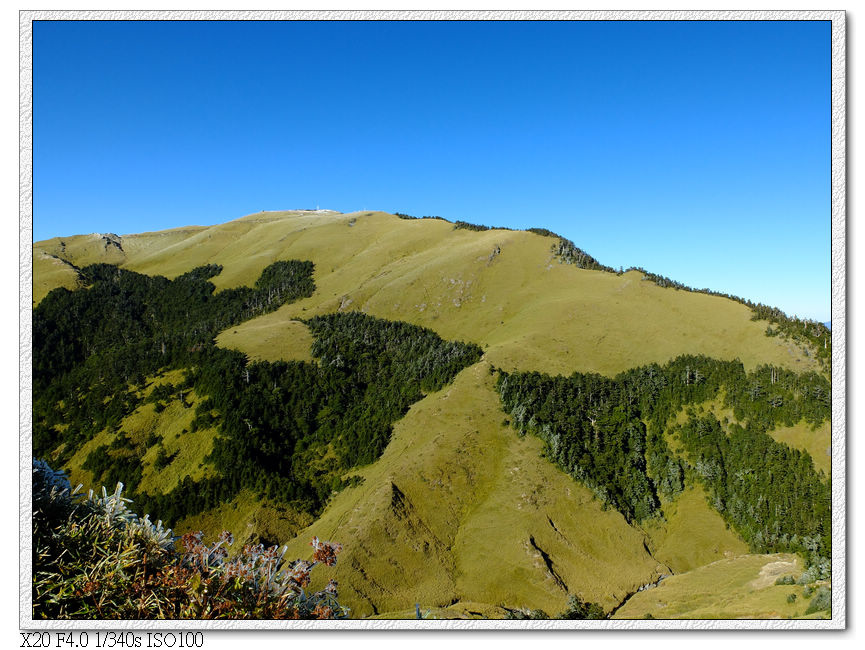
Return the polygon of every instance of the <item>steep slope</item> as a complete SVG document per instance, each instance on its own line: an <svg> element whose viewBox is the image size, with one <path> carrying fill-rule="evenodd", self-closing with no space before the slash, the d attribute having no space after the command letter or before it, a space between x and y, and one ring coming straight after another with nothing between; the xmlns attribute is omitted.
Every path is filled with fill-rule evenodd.
<svg viewBox="0 0 865 650"><path fill-rule="evenodd" d="M670 567L673 573L682 573L717 560L720 557L738 556L747 553L748 547L727 525L717 512L707 506L705 490L699 486L691 486L673 501L664 504L664 517L649 522L644 526L653 546L655 557Z"/></svg>
<svg viewBox="0 0 865 650"><path fill-rule="evenodd" d="M206 263L222 264L225 270L213 280L218 289L252 284L265 266L278 259L308 259L315 263L316 294L277 311L278 318L289 320L341 310L360 309L372 315L427 326L446 339L470 338L484 346L490 363L508 370L542 369L553 374L591 371L609 374L654 361L662 362L683 353L701 353L718 359L740 358L748 370L759 363L772 363L798 370L816 369L816 363L793 344L765 336L765 323L752 321L750 309L729 299L657 287L635 270L621 275L580 269L557 261L550 249L555 239L523 231L492 230L481 232L454 229L451 223L437 220L402 220L384 213L327 214L290 212L255 214L223 225L122 236L122 268L171 277ZM120 251L89 235L64 239L62 258L78 266L97 261L113 261ZM42 279L47 262L38 252L61 256L58 239L35 244L35 276ZM235 329L240 333L257 326L253 320ZM242 335L231 342L243 351Z"/></svg>
<svg viewBox="0 0 865 650"><path fill-rule="evenodd" d="M741 359L747 370L768 362L799 371L818 367L797 345L765 336L766 323L752 321L748 307L724 298L657 287L635 271L619 275L561 264L551 251L555 239L528 232L454 230L453 224L436 220L404 220L379 212L348 213L259 213L225 224L111 238L89 235L34 244L35 301L54 286L75 286L75 267L102 260L139 272L172 277L209 262L225 266L213 281L220 290L249 284L274 260L297 259L314 261L316 290L312 296L221 332L217 344L245 352L251 359L309 361L311 336L300 319L341 311L361 310L371 315L429 327L447 340L470 340L485 349L482 361L462 371L451 385L415 404L397 426L383 457L358 471L364 482L336 494L320 518L291 541L285 538L311 522L244 493L232 502L184 522L183 527L231 528L240 539L289 542L289 556L305 557L311 535L345 544L337 571L342 600L358 616L410 610L416 601L423 607L478 608L486 615L501 615L503 607L543 608L552 614L564 608L569 592L613 608L644 584L746 551L694 486L665 508L666 521L641 528L629 525L615 509L604 510L587 489L546 461L540 439L519 436L506 425L490 368L569 374L576 371L611 375L635 366L665 361L684 353L698 353L721 359Z"/></svg>
<svg viewBox="0 0 865 650"><path fill-rule="evenodd" d="M33 263L34 268L33 289L34 306L51 290L58 287L62 287L72 290L78 286L78 272L76 266L59 256L48 252L44 249L35 248ZM51 245L46 247L51 249L60 251Z"/></svg>
<svg viewBox="0 0 865 650"><path fill-rule="evenodd" d="M482 362L463 371L451 386L417 403L397 426L390 444L379 462L360 470L365 482L338 495L317 522L289 543L289 556L300 555L309 535L347 542L336 575L344 602L353 608L354 615L367 615L405 608L413 603L439 607L466 601L498 606L564 608L568 593L577 593L611 607L627 594L670 570L647 553L644 535L629 525L618 512L602 510L591 494L540 457L541 445L537 439L518 437L504 425L488 364Z"/></svg>
<svg viewBox="0 0 865 650"><path fill-rule="evenodd" d="M145 446L149 448L143 458L141 488L146 493L167 492L176 486L183 477L189 476L197 480L206 474L210 468L203 461L212 448L215 429L201 429L192 433L188 432L195 413L195 407L199 401L193 390L185 394L185 407L176 399L169 402L164 410L158 411L153 403L142 404L123 420L118 430L125 432L134 446ZM112 453L123 454L126 450L116 443L121 442L119 433L105 429L81 447L69 462L70 471L69 478L73 485L80 483L86 486L93 486L93 472L85 467L88 456L100 446L107 445L112 448ZM183 373L179 371L173 371L151 381L143 396L149 394L155 387L173 381L179 381ZM161 449L170 460L166 467L157 469L155 460Z"/></svg>

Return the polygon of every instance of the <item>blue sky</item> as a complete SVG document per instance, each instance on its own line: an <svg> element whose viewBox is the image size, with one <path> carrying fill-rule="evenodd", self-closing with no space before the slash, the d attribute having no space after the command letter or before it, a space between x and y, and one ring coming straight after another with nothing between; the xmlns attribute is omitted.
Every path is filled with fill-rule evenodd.
<svg viewBox="0 0 865 650"><path fill-rule="evenodd" d="M640 266L695 287L707 287L780 307L788 313L823 321L830 318L830 24L826 22L473 22L462 23L300 22L40 22L34 26L34 239L99 231L123 234L185 225L221 223L255 211L318 206L344 211L378 209L512 227L546 227L567 237L603 263L616 267Z"/></svg>

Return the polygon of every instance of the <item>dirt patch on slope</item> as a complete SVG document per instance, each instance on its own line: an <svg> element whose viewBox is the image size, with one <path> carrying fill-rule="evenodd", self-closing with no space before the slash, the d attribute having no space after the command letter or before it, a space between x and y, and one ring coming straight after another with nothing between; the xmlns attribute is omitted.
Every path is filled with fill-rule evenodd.
<svg viewBox="0 0 865 650"><path fill-rule="evenodd" d="M749 583L749 587L753 589L761 589L773 585L778 578L796 572L797 566L795 561L777 561L770 562L763 566L758 577Z"/></svg>

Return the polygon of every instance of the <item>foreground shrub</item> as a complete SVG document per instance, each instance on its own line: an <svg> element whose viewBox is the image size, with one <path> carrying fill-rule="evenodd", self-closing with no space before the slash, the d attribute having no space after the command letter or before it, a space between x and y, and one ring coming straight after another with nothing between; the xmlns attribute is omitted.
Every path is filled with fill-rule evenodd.
<svg viewBox="0 0 865 650"><path fill-rule="evenodd" d="M33 618L56 619L313 619L347 618L349 610L338 603L336 582L332 580L322 591L306 594L312 569L319 564L333 566L342 546L314 538L312 560L285 561L285 548L247 545L232 558L227 551L234 539L226 531L211 545L205 544L201 532L185 534L180 540L182 551L177 551L171 531L128 510L129 499L122 497L122 483L111 495L103 488L101 497L92 491L86 496L71 488L64 474L37 460L33 465Z"/></svg>
<svg viewBox="0 0 865 650"><path fill-rule="evenodd" d="M564 612L557 616L558 619L573 620L598 620L606 618L606 614L600 604L593 602L588 602L584 601L578 596L570 595L567 606Z"/></svg>
<svg viewBox="0 0 865 650"><path fill-rule="evenodd" d="M526 608L516 609L507 609L504 618L506 620L546 620L550 619L549 615L542 609L536 609L534 610Z"/></svg>
<svg viewBox="0 0 865 650"><path fill-rule="evenodd" d="M579 596L569 595L568 602L565 610L554 617L558 620L599 620L607 618L606 612L599 603L583 601ZM543 609L534 610L525 608L515 609L506 608L505 620L546 620L551 618Z"/></svg>

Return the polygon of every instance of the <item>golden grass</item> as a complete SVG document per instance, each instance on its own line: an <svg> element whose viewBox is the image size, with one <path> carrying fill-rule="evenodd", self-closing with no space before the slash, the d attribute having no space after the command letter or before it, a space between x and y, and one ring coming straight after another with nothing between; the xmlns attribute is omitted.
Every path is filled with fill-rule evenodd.
<svg viewBox="0 0 865 650"><path fill-rule="evenodd" d="M33 302L34 306L43 299L48 292L54 288L63 287L71 290L76 288L78 284L78 272L69 264L62 259L48 253L44 250L34 250L33 261L34 270L33 285Z"/></svg>
<svg viewBox="0 0 865 650"><path fill-rule="evenodd" d="M216 339L217 345L225 348L241 350L253 361L265 361L292 360L312 362L311 348L313 337L306 325L299 321L285 319L282 315L272 313L263 317L242 323L219 334Z"/></svg>
<svg viewBox="0 0 865 650"><path fill-rule="evenodd" d="M817 470L825 473L827 477L831 475L831 422L825 422L816 429L804 421L792 427L782 427L767 432L772 438L789 446L808 452L812 459Z"/></svg>
<svg viewBox="0 0 865 650"><path fill-rule="evenodd" d="M253 283L265 266L279 259L309 259L315 263L316 294L267 316L265 331L276 327L276 323L344 309L360 309L372 315L428 326L447 339L469 339L486 347L489 362L504 368L568 374L576 370L611 374L644 363L666 361L680 354L699 352L721 359L741 358L748 369L767 362L800 370L817 368L813 359L804 357L796 346L764 335L765 323L751 321L747 307L724 298L661 288L643 280L637 271L619 276L562 265L550 255L553 239L526 232L454 230L451 224L435 220L406 221L384 213L317 214L288 212L251 215L222 225L123 236L123 255L112 246L102 252L104 258L131 270L173 276L205 263L221 263L225 270L213 280L218 289ZM97 260L101 241L85 235L65 239L65 258L79 266ZM247 324L230 345L262 355L255 328ZM34 244L34 253L58 254L57 239ZM36 267L37 286L49 286L43 264Z"/></svg>
<svg viewBox="0 0 865 650"><path fill-rule="evenodd" d="M748 546L726 524L720 515L706 503L706 492L699 486L690 486L673 501L662 504L664 517L646 523L645 528L652 542L654 556L678 574L723 558L741 555L748 552Z"/></svg>
<svg viewBox="0 0 865 650"><path fill-rule="evenodd" d="M542 608L553 614L565 608L568 591L611 606L632 589L667 571L645 551L642 534L627 524L618 512L603 510L587 491L541 457L542 442L534 437L521 438L505 425L487 363L481 362L461 372L452 385L419 401L396 426L393 438L379 461L356 472L365 478L362 485L345 490L334 498L320 519L289 543L289 555L300 554L311 535L346 545L336 570L343 600L357 616L413 610L414 602L426 609L473 602L497 606ZM548 570L541 551L551 560L552 572Z"/></svg>
<svg viewBox="0 0 865 650"><path fill-rule="evenodd" d="M549 252L554 240L526 232L454 230L451 224L433 220L406 221L384 213L320 214L287 212L254 214L226 224L123 236L123 253L89 235L34 244L35 301L71 278L49 255L60 255L78 266L105 260L135 271L172 277L205 263L221 263L225 270L213 280L218 289L252 284L265 266L279 259L307 259L315 262L315 295L220 333L217 344L245 352L252 359L309 359L310 334L298 319L350 309L429 327L446 339L471 340L485 348L484 360L462 372L450 386L419 401L395 427L392 440L379 461L355 471L365 482L336 495L317 522L244 492L218 508L179 523L177 530L202 529L213 535L226 527L240 540L288 541L290 557L307 557L313 534L346 545L335 571L343 601L353 608L353 617L389 614L413 618L415 602L438 617L501 616L501 606L541 608L554 615L565 607L567 591L611 607L635 589L665 573L692 570L646 593L663 593L689 575L696 600L670 598L665 612L747 615L775 610L775 599L750 601L753 612L718 591L710 601L712 581L693 568L745 550L695 488L665 507L667 521L647 525L645 533L627 524L618 512L602 509L586 490L541 457L542 442L507 429L488 367L567 374L575 371L611 374L645 363L664 362L683 353L700 353L722 359L740 358L748 369L767 362L801 371L818 367L794 345L764 335L765 323L751 321L747 307L723 298L659 288L633 271L620 276L562 265ZM153 472L154 449L145 458L144 488L166 491L184 475L202 477L213 432L181 434L192 411L174 404L159 415L147 404L123 422L137 436L157 426L167 450L181 453L163 472ZM736 558L730 573L751 575L761 568ZM72 459L78 467L90 449L111 439L102 433ZM639 613L640 593L619 611ZM802 432L780 432L796 445L808 437Z"/></svg>
<svg viewBox="0 0 865 650"><path fill-rule="evenodd" d="M172 462L161 470L156 470L153 464L158 452L158 445L151 446L142 457L143 470L139 490L152 494L170 492L186 475L197 481L205 476L213 474L214 470L204 460L212 449L216 429L203 429L193 433L189 432L194 415L197 398L193 390L185 394L185 401L189 406L184 408L177 399L168 403L164 411L157 413L153 403L144 403L122 420L120 430L128 435L134 445L143 445L152 433L158 436L167 454L177 454ZM109 445L119 435L104 430L80 448L68 463L70 480L73 485L80 483L87 488L98 490L103 486L96 484L91 472L81 467L90 453L100 446ZM182 377L182 371L174 370L148 380L148 386L140 395L145 398L156 386L166 383L178 383ZM111 490L115 486L104 486Z"/></svg>
<svg viewBox="0 0 865 650"><path fill-rule="evenodd" d="M103 430L83 445L73 456L67 464L68 469L67 473L70 483L73 487L77 485L82 485L85 492L90 489L97 491L101 490L102 485L95 482L92 472L81 468L81 466L86 460L89 454L101 446L108 445L114 440L115 436L106 430ZM104 486L109 490L115 486Z"/></svg>
<svg viewBox="0 0 865 650"><path fill-rule="evenodd" d="M235 553L246 544L263 543L268 546L279 544L283 541L294 537L298 531L309 525L313 519L310 514L297 512L289 507L260 499L249 490L243 490L229 502L209 511L182 520L175 526L175 530L180 532L200 530L205 533L205 541L211 544L224 529L234 534L234 542L230 549L230 553ZM308 558L311 554L309 545L298 557Z"/></svg>
<svg viewBox="0 0 865 650"><path fill-rule="evenodd" d="M802 617L810 602L803 596L803 587L798 585L775 585L775 580L785 575L799 576L803 569L801 559L794 555L775 554L771 555L745 555L720 560L686 573L665 579L659 586L636 594L615 613L615 619L643 619L647 613L658 619L778 618ZM787 603L788 594L796 594L795 602ZM825 611L817 616L827 616Z"/></svg>

